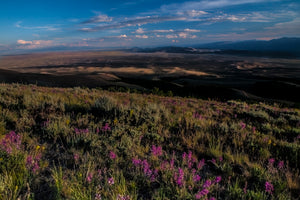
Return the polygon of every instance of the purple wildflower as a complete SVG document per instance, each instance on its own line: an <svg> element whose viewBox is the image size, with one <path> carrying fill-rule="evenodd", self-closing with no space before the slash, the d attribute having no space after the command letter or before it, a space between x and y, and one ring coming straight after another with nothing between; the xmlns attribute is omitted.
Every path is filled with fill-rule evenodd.
<svg viewBox="0 0 300 200"><path fill-rule="evenodd" d="M89 173L86 179L88 183L91 183L93 176L91 173Z"/></svg>
<svg viewBox="0 0 300 200"><path fill-rule="evenodd" d="M221 162L223 161L223 157L221 155L219 158L220 163Z"/></svg>
<svg viewBox="0 0 300 200"><path fill-rule="evenodd" d="M167 167L166 167L168 163L169 162L165 160L161 163L160 168L163 172L164 169L165 171Z"/></svg>
<svg viewBox="0 0 300 200"><path fill-rule="evenodd" d="M267 180L265 183L265 191L271 194L273 193L274 189L273 185L269 182Z"/></svg>
<svg viewBox="0 0 300 200"><path fill-rule="evenodd" d="M112 151L110 151L109 156L111 160L112 158L112 160L116 158L116 154Z"/></svg>
<svg viewBox="0 0 300 200"><path fill-rule="evenodd" d="M88 128L84 129L80 129L76 128L74 130L77 135L81 134L85 134L89 133L89 132Z"/></svg>
<svg viewBox="0 0 300 200"><path fill-rule="evenodd" d="M157 147L154 145L153 144L151 150L153 155L156 156L161 156L162 154L162 147L161 146L157 146Z"/></svg>
<svg viewBox="0 0 300 200"><path fill-rule="evenodd" d="M33 167L32 165L32 170L34 173L41 168L39 166L38 163L39 162L34 162Z"/></svg>
<svg viewBox="0 0 300 200"><path fill-rule="evenodd" d="M80 132L78 128L75 128L74 130L76 134L80 134Z"/></svg>
<svg viewBox="0 0 300 200"><path fill-rule="evenodd" d="M198 170L202 169L202 168L205 164L205 160L203 159L201 159L198 164L197 166Z"/></svg>
<svg viewBox="0 0 300 200"><path fill-rule="evenodd" d="M159 170L155 169L150 178L150 181L153 182L155 181L158 175L158 171Z"/></svg>
<svg viewBox="0 0 300 200"><path fill-rule="evenodd" d="M201 177L197 174L193 176L193 181L196 183L200 181L201 179Z"/></svg>
<svg viewBox="0 0 300 200"><path fill-rule="evenodd" d="M13 131L9 132L11 133L6 134L6 136L1 140L0 145L0 149L4 150L5 151L9 154L11 154L14 148L19 150L21 146L21 136Z"/></svg>
<svg viewBox="0 0 300 200"><path fill-rule="evenodd" d="M188 153L188 168L191 169L193 164L194 159L192 157L192 153L190 150Z"/></svg>
<svg viewBox="0 0 300 200"><path fill-rule="evenodd" d="M86 134L90 132L89 131L87 127L86 129L81 130L84 131L82 132Z"/></svg>
<svg viewBox="0 0 300 200"><path fill-rule="evenodd" d="M178 174L176 173L175 172L174 178L177 185L181 187L182 186L183 186L184 177L184 173L183 169L179 168L178 170Z"/></svg>
<svg viewBox="0 0 300 200"><path fill-rule="evenodd" d="M221 176L217 176L214 181L215 183L219 183L221 180L222 179Z"/></svg>
<svg viewBox="0 0 300 200"><path fill-rule="evenodd" d="M195 199L198 199L196 200L201 199L202 195L199 193L201 192L197 193L195 196Z"/></svg>
<svg viewBox="0 0 300 200"><path fill-rule="evenodd" d="M170 162L170 169L173 170L174 168L174 158L172 158Z"/></svg>
<svg viewBox="0 0 300 200"><path fill-rule="evenodd" d="M96 195L95 193L95 200L101 200L102 199L101 194L97 193Z"/></svg>
<svg viewBox="0 0 300 200"><path fill-rule="evenodd" d="M105 125L105 126L102 127L102 131L110 131L111 129L111 128L107 122Z"/></svg>
<svg viewBox="0 0 300 200"><path fill-rule="evenodd" d="M203 188L209 188L210 187L212 183L211 180L208 179L208 181L207 179L203 185Z"/></svg>
<svg viewBox="0 0 300 200"><path fill-rule="evenodd" d="M193 168L192 170L192 174L195 175L196 171L197 170Z"/></svg>
<svg viewBox="0 0 300 200"><path fill-rule="evenodd" d="M33 161L33 160L32 156L27 156L26 162L26 166L28 166L32 165Z"/></svg>
<svg viewBox="0 0 300 200"><path fill-rule="evenodd" d="M216 164L216 160L214 159L213 159L210 161L214 164Z"/></svg>
<svg viewBox="0 0 300 200"><path fill-rule="evenodd" d="M108 183L109 185L113 185L114 183L114 178L112 177L108 179Z"/></svg>
<svg viewBox="0 0 300 200"><path fill-rule="evenodd" d="M40 156L41 155L39 155L34 158L33 157L29 155L28 157L27 155L26 162L26 166L29 170L30 169L35 173L40 168L38 162L39 164Z"/></svg>
<svg viewBox="0 0 300 200"><path fill-rule="evenodd" d="M147 176L151 176L152 172L152 169L151 171L150 166L146 159L142 161L143 170L145 175Z"/></svg>
<svg viewBox="0 0 300 200"><path fill-rule="evenodd" d="M130 196L128 195L122 195L118 194L117 199L118 200L130 200Z"/></svg>
<svg viewBox="0 0 300 200"><path fill-rule="evenodd" d="M202 191L198 192L195 196L196 199L200 199L204 196L206 196L209 192L209 190L207 189L203 189Z"/></svg>
<svg viewBox="0 0 300 200"><path fill-rule="evenodd" d="M284 168L284 161L279 161L278 165L278 169L280 169L280 170Z"/></svg>
<svg viewBox="0 0 300 200"><path fill-rule="evenodd" d="M182 155L183 162L184 161L185 161L187 156L186 152L185 151Z"/></svg>
<svg viewBox="0 0 300 200"><path fill-rule="evenodd" d="M275 160L274 158L270 158L268 161L270 166L272 166L274 164Z"/></svg>
<svg viewBox="0 0 300 200"><path fill-rule="evenodd" d="M245 129L246 128L246 124L243 122L241 122L240 125L242 129Z"/></svg>
<svg viewBox="0 0 300 200"><path fill-rule="evenodd" d="M140 159L136 159L134 158L133 157L132 162L136 167L140 165L142 162Z"/></svg>

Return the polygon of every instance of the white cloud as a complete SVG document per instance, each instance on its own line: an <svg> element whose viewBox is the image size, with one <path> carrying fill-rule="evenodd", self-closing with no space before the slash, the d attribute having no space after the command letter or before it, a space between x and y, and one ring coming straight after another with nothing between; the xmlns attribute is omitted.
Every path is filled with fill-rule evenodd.
<svg viewBox="0 0 300 200"><path fill-rule="evenodd" d="M173 34L174 35L169 35L171 34L167 35L166 34L166 38L170 39L177 38L178 38L178 36Z"/></svg>
<svg viewBox="0 0 300 200"><path fill-rule="evenodd" d="M270 27L266 27L265 29L267 30L271 30L272 32L276 32L282 34L289 34L293 36L299 36L300 32L300 17L296 18L291 21L280 23L278 23Z"/></svg>
<svg viewBox="0 0 300 200"><path fill-rule="evenodd" d="M148 37L147 35L136 35L136 38L145 39L149 38Z"/></svg>
<svg viewBox="0 0 300 200"><path fill-rule="evenodd" d="M203 11L198 11L193 9L193 10L186 11L187 14L192 17L197 17L205 14L209 14L207 12Z"/></svg>
<svg viewBox="0 0 300 200"><path fill-rule="evenodd" d="M110 29L118 29L126 27L136 26L140 26L144 24L155 23L157 23L169 21L182 21L186 20L186 18L181 16L147 16L143 17L137 17L130 19L126 19L125 21L121 21L112 23L104 24L92 27L78 29L81 31L89 32L105 30ZM83 24L90 23L89 20L86 22L81 23Z"/></svg>
<svg viewBox="0 0 300 200"><path fill-rule="evenodd" d="M194 29L190 29L188 28L183 30L186 32L191 32L196 33L197 32L201 32L201 30Z"/></svg>
<svg viewBox="0 0 300 200"><path fill-rule="evenodd" d="M18 40L17 43L20 44L24 45L28 44L32 44L32 41Z"/></svg>
<svg viewBox="0 0 300 200"><path fill-rule="evenodd" d="M188 34L183 32L178 34L180 38L182 38L186 39L188 36Z"/></svg>
<svg viewBox="0 0 300 200"><path fill-rule="evenodd" d="M135 32L139 34L142 34L146 32L142 29L142 28L138 28Z"/></svg>
<svg viewBox="0 0 300 200"><path fill-rule="evenodd" d="M177 3L169 4L161 6L161 12L168 13L176 13L181 12L181 13L190 11L195 10L213 9L217 8L221 8L231 6L247 4L267 2L277 1L279 0L201 0L199 1L188 1L181 3ZM196 11L195 14L197 13Z"/></svg>
<svg viewBox="0 0 300 200"><path fill-rule="evenodd" d="M19 39L21 40L17 40L17 44L19 45L18 48L25 49L31 49L44 47L51 46L53 45L53 41L51 40L35 40L29 41L23 40Z"/></svg>
<svg viewBox="0 0 300 200"><path fill-rule="evenodd" d="M15 23L15 27L24 29L33 30L40 30L55 31L60 30L60 28L54 27L59 25L53 25L37 26L24 26L20 25L22 24L22 21L19 21Z"/></svg>
<svg viewBox="0 0 300 200"><path fill-rule="evenodd" d="M168 29L170 30L154 30L151 32L160 33L167 33L174 32L174 30L172 29Z"/></svg>
<svg viewBox="0 0 300 200"><path fill-rule="evenodd" d="M100 14L98 15L93 17L88 20L84 21L83 24L96 23L107 22L111 22L113 18L112 17L108 17L108 16L104 14Z"/></svg>
<svg viewBox="0 0 300 200"><path fill-rule="evenodd" d="M127 35L125 34L118 36L120 38L127 38Z"/></svg>
<svg viewBox="0 0 300 200"><path fill-rule="evenodd" d="M233 15L231 15L227 17L227 20L235 22L238 22L245 21L246 18L244 17L240 17Z"/></svg>

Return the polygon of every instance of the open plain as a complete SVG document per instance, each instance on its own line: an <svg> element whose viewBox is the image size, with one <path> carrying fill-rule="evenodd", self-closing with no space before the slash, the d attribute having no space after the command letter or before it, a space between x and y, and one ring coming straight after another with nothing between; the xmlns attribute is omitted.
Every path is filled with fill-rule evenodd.
<svg viewBox="0 0 300 200"><path fill-rule="evenodd" d="M300 59L264 58L228 55L218 55L213 53L201 54L171 53L162 52L146 53L139 53L127 51L83 51L81 52L63 52L41 53L6 56L0 57L0 81L9 82L29 83L45 86L51 86L68 87L81 86L93 88L98 87L107 88L111 87L120 88L135 89L146 92L151 90L155 87L165 92L170 91L175 95L219 99L232 99L278 101L283 103L294 104L300 101L298 94L300 93Z"/></svg>

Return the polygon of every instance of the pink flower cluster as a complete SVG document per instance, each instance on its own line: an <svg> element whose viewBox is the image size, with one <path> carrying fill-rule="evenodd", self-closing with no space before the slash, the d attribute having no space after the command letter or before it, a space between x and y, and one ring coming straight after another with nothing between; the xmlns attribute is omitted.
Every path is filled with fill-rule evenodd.
<svg viewBox="0 0 300 200"><path fill-rule="evenodd" d="M40 169L39 164L39 163L41 156L39 153L38 155L34 157L30 155L28 157L27 155L26 163L26 167L31 170L35 173L36 171Z"/></svg>
<svg viewBox="0 0 300 200"><path fill-rule="evenodd" d="M240 122L240 125L242 129L245 129L246 128L246 124L244 122Z"/></svg>
<svg viewBox="0 0 300 200"><path fill-rule="evenodd" d="M157 157L162 155L162 148L163 147L159 146L152 145L151 152L152 150L152 155Z"/></svg>
<svg viewBox="0 0 300 200"><path fill-rule="evenodd" d="M114 183L114 179L115 178L111 177L109 178L108 179L108 183L109 185L113 185L115 182Z"/></svg>
<svg viewBox="0 0 300 200"><path fill-rule="evenodd" d="M196 183L200 181L201 179L201 177L197 174L196 173L193 177L193 181Z"/></svg>
<svg viewBox="0 0 300 200"><path fill-rule="evenodd" d="M11 154L15 148L16 149L19 150L21 147L21 136L13 131L9 132L11 133L6 134L6 136L1 140L0 145L0 149L4 150L5 151L9 154Z"/></svg>
<svg viewBox="0 0 300 200"><path fill-rule="evenodd" d="M178 168L178 173L175 172L174 177L174 179L177 185L181 187L183 186L184 182L184 172L182 168Z"/></svg>
<svg viewBox="0 0 300 200"><path fill-rule="evenodd" d="M107 122L105 125L106 126L103 126L101 130L104 131L110 131L111 129L111 128Z"/></svg>
<svg viewBox="0 0 300 200"><path fill-rule="evenodd" d="M146 177L150 177L150 180L153 182L156 178L158 174L158 170L152 170L150 165L146 159L143 160L143 161L139 159L133 158L132 161L133 165L138 168L142 169L143 172Z"/></svg>
<svg viewBox="0 0 300 200"><path fill-rule="evenodd" d="M185 151L182 156L183 162L188 164L188 168L190 169L194 166L193 165L196 161L193 157L191 150L190 152L189 150L188 155Z"/></svg>
<svg viewBox="0 0 300 200"><path fill-rule="evenodd" d="M209 194L210 190L209 192L209 188L214 184L216 184L220 182L222 178L220 177L222 176L217 176L214 181L209 180L211 179L206 180L202 186L203 189L196 194L195 197L196 199L200 199L205 196ZM213 197L211 198L209 199L216 199Z"/></svg>
<svg viewBox="0 0 300 200"><path fill-rule="evenodd" d="M270 158L268 161L268 167L272 169L274 168L275 159L274 158ZM279 161L277 165L277 168L280 170L284 169L284 161Z"/></svg>
<svg viewBox="0 0 300 200"><path fill-rule="evenodd" d="M129 195L122 195L118 194L117 199L118 200L130 200L131 199Z"/></svg>
<svg viewBox="0 0 300 200"><path fill-rule="evenodd" d="M204 189L202 190L195 195L196 200L197 199L201 199L204 195L205 197L209 192L209 190L208 189Z"/></svg>
<svg viewBox="0 0 300 200"><path fill-rule="evenodd" d="M202 159L198 162L197 167L198 171L199 170L203 168L204 165L205 167L205 161L206 160Z"/></svg>
<svg viewBox="0 0 300 200"><path fill-rule="evenodd" d="M85 134L89 133L89 132L88 128L84 129L80 129L76 128L74 129L76 134Z"/></svg>
<svg viewBox="0 0 300 200"><path fill-rule="evenodd" d="M87 182L90 183L91 183L93 176L93 174L92 173L88 173L87 177L86 178Z"/></svg>
<svg viewBox="0 0 300 200"><path fill-rule="evenodd" d="M274 190L274 188L272 184L270 182L266 181L265 184L265 191L270 194L272 194Z"/></svg>
<svg viewBox="0 0 300 200"><path fill-rule="evenodd" d="M116 154L112 151L110 151L109 156L111 160L112 158L112 160L116 159Z"/></svg>

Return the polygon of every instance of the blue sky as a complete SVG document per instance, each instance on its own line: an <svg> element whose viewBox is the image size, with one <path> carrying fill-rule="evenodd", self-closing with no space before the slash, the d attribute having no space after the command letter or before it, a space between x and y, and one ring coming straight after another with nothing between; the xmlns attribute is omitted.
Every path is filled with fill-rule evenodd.
<svg viewBox="0 0 300 200"><path fill-rule="evenodd" d="M175 1L165 0L138 0L134 1L118 0L105 1L95 0L43 0L12 0L0 2L0 51L24 49L39 49L59 46L72 47L131 47L136 46L143 47L173 45L189 45L220 41L234 41L255 39L260 40L268 40L283 37L300 37L300 0L210 0L188 1L179 0Z"/></svg>

